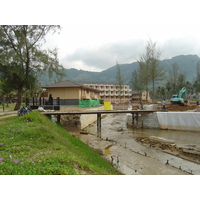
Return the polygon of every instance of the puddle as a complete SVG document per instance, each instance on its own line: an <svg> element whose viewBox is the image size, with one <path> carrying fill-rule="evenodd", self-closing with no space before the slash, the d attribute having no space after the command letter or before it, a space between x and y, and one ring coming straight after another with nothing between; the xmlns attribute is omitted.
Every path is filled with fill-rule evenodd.
<svg viewBox="0 0 200 200"><path fill-rule="evenodd" d="M107 155L112 155L110 150L108 149L114 145L110 145L108 146L104 149L104 154Z"/></svg>

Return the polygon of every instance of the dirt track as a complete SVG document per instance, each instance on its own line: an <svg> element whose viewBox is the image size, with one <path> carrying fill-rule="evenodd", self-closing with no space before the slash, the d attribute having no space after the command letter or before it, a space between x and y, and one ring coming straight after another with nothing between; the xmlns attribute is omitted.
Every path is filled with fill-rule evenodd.
<svg viewBox="0 0 200 200"><path fill-rule="evenodd" d="M17 111L13 111L5 112L7 111L3 112L0 112L0 119L9 117L13 116L17 116Z"/></svg>
<svg viewBox="0 0 200 200"><path fill-rule="evenodd" d="M194 146L184 147L177 146L176 144L170 144L163 142L152 140L150 138L144 137L138 137L136 140L136 141L141 143L144 145L148 145L152 148L158 149L166 153L168 153L181 158L191 161L195 163L200 164L200 151L199 147ZM187 153L187 151L193 152L191 153Z"/></svg>
<svg viewBox="0 0 200 200"><path fill-rule="evenodd" d="M183 111L194 110L196 112L200 112L200 107L196 105L192 104L193 105L183 105L185 106L175 105L167 104L166 107L166 111ZM160 105L158 106L158 110L161 110L162 109Z"/></svg>

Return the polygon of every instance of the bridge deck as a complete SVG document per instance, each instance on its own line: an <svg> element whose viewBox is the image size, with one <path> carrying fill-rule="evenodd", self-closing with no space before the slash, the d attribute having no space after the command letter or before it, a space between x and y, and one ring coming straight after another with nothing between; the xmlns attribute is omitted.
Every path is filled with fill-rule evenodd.
<svg viewBox="0 0 200 200"><path fill-rule="evenodd" d="M109 111L101 110L98 110L94 111L81 111L65 112L44 112L41 114L48 115L69 115L84 114L105 114L120 113L127 113L136 114L134 113L139 114L146 114L156 112L155 110L113 110Z"/></svg>
<svg viewBox="0 0 200 200"><path fill-rule="evenodd" d="M46 115L50 117L52 116L50 115L56 115L57 117L57 123L60 123L61 115L74 115L91 114L97 114L97 133L100 138L101 136L101 114L108 114L117 113L121 114L124 113L128 113L132 114L132 123L134 126L134 122L136 118L136 125L138 126L138 115L141 114L147 114L152 113L157 111L151 110L114 110L108 111L102 110L98 110L96 111L83 111L65 112L43 112L42 114ZM136 117L135 116L136 114Z"/></svg>

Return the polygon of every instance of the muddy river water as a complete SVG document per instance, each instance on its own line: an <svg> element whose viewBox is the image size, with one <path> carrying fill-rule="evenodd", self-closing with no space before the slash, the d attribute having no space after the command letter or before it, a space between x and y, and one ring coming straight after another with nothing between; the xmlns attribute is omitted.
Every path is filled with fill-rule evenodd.
<svg viewBox="0 0 200 200"><path fill-rule="evenodd" d="M73 135L84 142L92 148L100 150L104 157L110 161L116 168L124 174L129 175L188 175L192 174L196 175L200 175L200 165L198 164L162 151L156 148L153 148L149 145L144 145L136 141L136 137L148 137L152 136L161 137L169 140L173 140L176 145L182 146L186 146L191 145L200 146L200 132L192 132L176 131L164 130L142 129L131 128L126 125L127 118L126 114L111 114L103 118L102 121L101 136L97 136L97 127L96 122L86 128L81 135L80 131L68 131Z"/></svg>

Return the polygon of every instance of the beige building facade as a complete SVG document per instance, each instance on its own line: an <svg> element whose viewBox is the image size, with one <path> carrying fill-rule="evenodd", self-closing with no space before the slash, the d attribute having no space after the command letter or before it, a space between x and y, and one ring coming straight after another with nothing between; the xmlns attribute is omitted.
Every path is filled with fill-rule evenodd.
<svg viewBox="0 0 200 200"><path fill-rule="evenodd" d="M91 88L77 82L66 80L67 81L62 81L57 83L41 87L44 89L46 89L47 94L48 92L48 97L51 95L54 99L57 98L59 98L61 103L61 105L78 105L79 100L100 100L100 92L102 91L95 89Z"/></svg>
<svg viewBox="0 0 200 200"><path fill-rule="evenodd" d="M130 101L131 99L131 90L129 86L130 85L122 85L121 90L118 85L109 83L84 83L85 86L90 87L94 89L100 90L100 98L105 101L109 101L117 103L125 103Z"/></svg>
<svg viewBox="0 0 200 200"><path fill-rule="evenodd" d="M77 105L79 100L99 100L110 101L113 103L126 103L132 100L132 94L129 85L122 85L121 90L118 85L110 83L100 83L82 82L78 82L66 80L67 81L63 81L53 84L42 87L48 92L48 98L50 94L55 100L55 98L59 98L61 102L61 105Z"/></svg>

